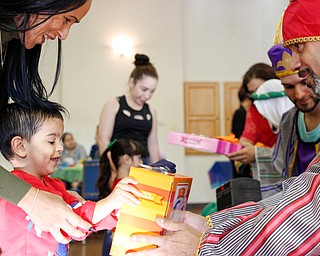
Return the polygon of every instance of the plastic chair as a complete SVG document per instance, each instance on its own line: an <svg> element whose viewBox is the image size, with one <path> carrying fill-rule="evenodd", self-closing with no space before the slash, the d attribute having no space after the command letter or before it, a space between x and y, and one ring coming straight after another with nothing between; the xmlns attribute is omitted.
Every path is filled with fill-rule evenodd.
<svg viewBox="0 0 320 256"><path fill-rule="evenodd" d="M97 178L98 180L100 170L99 169L99 159L94 159L96 160L86 160L84 163L83 174L82 185L82 189L81 193L83 198L87 200L96 201L100 200L99 199L99 192L97 187L96 186Z"/></svg>
<svg viewBox="0 0 320 256"><path fill-rule="evenodd" d="M208 172L211 185L211 188L219 187L221 185L227 182L232 179L233 179L233 169L231 161L218 161L216 162L215 162L211 169Z"/></svg>

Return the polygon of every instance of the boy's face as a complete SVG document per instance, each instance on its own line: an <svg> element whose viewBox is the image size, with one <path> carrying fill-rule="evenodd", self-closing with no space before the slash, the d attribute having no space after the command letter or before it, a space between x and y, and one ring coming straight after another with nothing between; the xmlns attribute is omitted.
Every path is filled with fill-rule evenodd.
<svg viewBox="0 0 320 256"><path fill-rule="evenodd" d="M25 142L25 145L27 154L25 160L26 160L26 164L23 169L41 179L42 177L47 176L53 173L56 166L61 155L63 148L62 144L60 142L61 137L63 133L64 126L62 120L55 118L47 119L35 134L34 134L29 142Z"/></svg>

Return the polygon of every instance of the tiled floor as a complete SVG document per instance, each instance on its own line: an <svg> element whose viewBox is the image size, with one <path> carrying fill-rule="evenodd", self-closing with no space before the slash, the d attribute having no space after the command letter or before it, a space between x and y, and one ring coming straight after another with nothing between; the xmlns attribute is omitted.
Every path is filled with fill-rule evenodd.
<svg viewBox="0 0 320 256"><path fill-rule="evenodd" d="M103 236L103 232L99 232L94 234L93 234L89 237L86 240L86 244L84 245L80 242L75 242L71 244L70 249L70 256L101 256L102 248ZM187 208L190 211L196 213L201 213L205 205L206 204L189 204Z"/></svg>

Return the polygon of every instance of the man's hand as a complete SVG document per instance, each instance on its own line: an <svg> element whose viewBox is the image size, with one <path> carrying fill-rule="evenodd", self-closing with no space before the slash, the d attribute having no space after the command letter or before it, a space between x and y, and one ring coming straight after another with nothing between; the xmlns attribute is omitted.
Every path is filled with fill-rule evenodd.
<svg viewBox="0 0 320 256"><path fill-rule="evenodd" d="M141 235L135 235L131 237L132 241L136 242L140 242L154 244L158 246L158 248L152 249L148 249L143 251L132 253L126 254L133 256L154 256L187 255L194 256L198 247L199 242L203 231L208 228L205 218L201 216L187 212L186 211L185 219L185 223L178 223L168 220L161 218L157 218L156 221L158 225L166 230L166 232L163 236Z"/></svg>

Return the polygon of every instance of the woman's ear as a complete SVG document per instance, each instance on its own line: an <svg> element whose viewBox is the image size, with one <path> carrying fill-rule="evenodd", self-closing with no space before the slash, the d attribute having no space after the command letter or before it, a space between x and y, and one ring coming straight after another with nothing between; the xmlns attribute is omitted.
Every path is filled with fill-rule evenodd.
<svg viewBox="0 0 320 256"><path fill-rule="evenodd" d="M20 156L18 157L25 158L27 156L27 152L25 142L26 141L19 136L16 136L12 138L11 143L11 147L14 154L15 155Z"/></svg>
<svg viewBox="0 0 320 256"><path fill-rule="evenodd" d="M135 85L134 79L132 78L130 78L128 83L129 87L129 89L132 89Z"/></svg>

